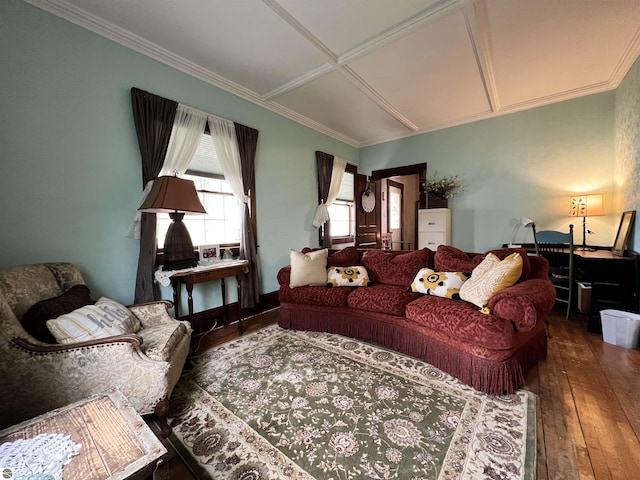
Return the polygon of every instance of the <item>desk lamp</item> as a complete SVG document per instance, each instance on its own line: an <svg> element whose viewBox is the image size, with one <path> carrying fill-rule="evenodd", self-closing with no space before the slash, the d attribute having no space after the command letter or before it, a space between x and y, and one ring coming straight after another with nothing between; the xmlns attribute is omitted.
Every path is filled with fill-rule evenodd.
<svg viewBox="0 0 640 480"><path fill-rule="evenodd" d="M570 208L568 216L573 217L583 217L583 237L582 246L578 249L583 250L588 250L586 242L586 233L590 234L595 233L586 228L586 217L591 216L601 216L605 214L603 203L603 194L589 194L589 195L570 196Z"/></svg>
<svg viewBox="0 0 640 480"><path fill-rule="evenodd" d="M521 217L519 221L515 226L513 230L511 243L509 245L510 248L520 247L522 245L515 245L515 241L516 235L521 227L527 228L531 227L531 228L535 229L535 225L534 220L527 217Z"/></svg>
<svg viewBox="0 0 640 480"><path fill-rule="evenodd" d="M165 262L162 270L171 270L191 268L197 265L195 258L194 249L190 235L182 220L185 214L204 214L206 211L199 199L193 181L179 178L175 176L162 176L155 179L151 191L140 207L139 211L151 213L168 213L173 221L167 231L164 244L164 254Z"/></svg>

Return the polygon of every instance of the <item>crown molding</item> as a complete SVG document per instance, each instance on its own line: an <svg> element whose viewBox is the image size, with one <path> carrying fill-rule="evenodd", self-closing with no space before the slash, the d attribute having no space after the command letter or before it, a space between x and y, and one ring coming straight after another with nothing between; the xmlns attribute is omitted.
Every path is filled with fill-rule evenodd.
<svg viewBox="0 0 640 480"><path fill-rule="evenodd" d="M356 148L360 147L360 142L348 136L337 132L287 108L265 99L257 93L239 85L211 71L201 67L159 46L83 10L63 0L24 0L25 2L59 17L128 48L160 62L266 109Z"/></svg>

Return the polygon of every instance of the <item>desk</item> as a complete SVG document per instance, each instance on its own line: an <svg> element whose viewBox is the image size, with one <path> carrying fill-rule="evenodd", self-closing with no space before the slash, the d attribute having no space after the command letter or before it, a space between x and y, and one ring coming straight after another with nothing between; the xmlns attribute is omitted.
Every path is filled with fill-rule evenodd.
<svg viewBox="0 0 640 480"><path fill-rule="evenodd" d="M179 309L181 293L180 285L184 284L187 290L188 298L189 321L192 322L193 318L193 297L192 299L193 288L195 284L219 280L221 281L222 303L222 319L225 327L228 323L226 308L226 295L225 278L230 277L235 277L237 281L237 287L238 299L239 305L241 300L241 282L242 276L248 272L249 261L245 260L224 260L214 263L210 266L200 266L193 269L177 271L170 276L171 284L173 289L175 313L176 318L179 318ZM238 330L241 335L242 331L242 319L240 315L240 320L238 326Z"/></svg>
<svg viewBox="0 0 640 480"><path fill-rule="evenodd" d="M82 445L79 451L63 469L64 480L110 480L136 478L143 479L151 475L155 463L167 452L165 448L120 392L114 391L95 396L45 414L0 431L0 444L33 438L41 434L56 433L69 435L71 441ZM6 468L13 465L1 465Z"/></svg>

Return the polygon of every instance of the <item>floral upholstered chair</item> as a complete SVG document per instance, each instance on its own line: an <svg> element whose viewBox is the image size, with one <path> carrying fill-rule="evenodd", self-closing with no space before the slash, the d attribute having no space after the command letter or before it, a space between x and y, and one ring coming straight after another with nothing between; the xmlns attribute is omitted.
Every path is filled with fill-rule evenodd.
<svg viewBox="0 0 640 480"><path fill-rule="evenodd" d="M172 302L162 301L127 307L105 298L93 302L79 270L71 263L43 263L0 269L0 425L1 429L97 393L118 389L141 415L155 413L160 421L164 435L171 433L166 418L169 397L180 376L190 349L191 329L189 323L175 320L167 312Z"/></svg>

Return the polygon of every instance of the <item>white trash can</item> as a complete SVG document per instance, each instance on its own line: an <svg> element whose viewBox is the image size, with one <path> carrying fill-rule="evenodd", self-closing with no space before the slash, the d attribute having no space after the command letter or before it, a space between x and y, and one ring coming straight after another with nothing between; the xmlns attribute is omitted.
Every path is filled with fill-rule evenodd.
<svg viewBox="0 0 640 480"><path fill-rule="evenodd" d="M600 311L603 336L603 340L608 343L627 348L634 348L638 347L640 335L640 316L639 314L616 310L609 309Z"/></svg>

